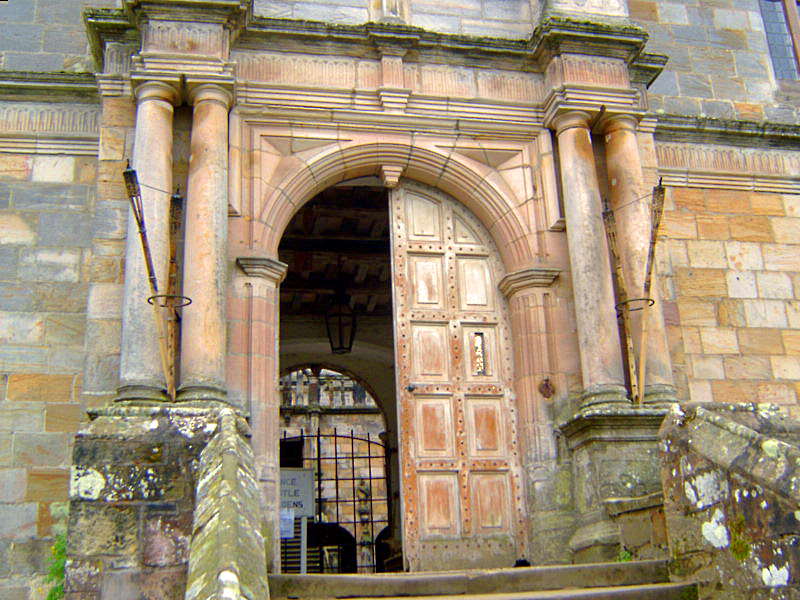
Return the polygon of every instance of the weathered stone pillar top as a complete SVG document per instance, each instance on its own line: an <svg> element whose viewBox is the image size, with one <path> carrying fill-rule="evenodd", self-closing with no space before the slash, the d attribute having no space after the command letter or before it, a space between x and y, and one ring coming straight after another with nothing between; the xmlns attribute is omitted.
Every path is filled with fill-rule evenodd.
<svg viewBox="0 0 800 600"><path fill-rule="evenodd" d="M587 129L591 118L590 114L586 112L577 110L569 110L558 114L552 119L551 126L559 134L569 129L577 127Z"/></svg>
<svg viewBox="0 0 800 600"><path fill-rule="evenodd" d="M606 116L600 120L600 122L596 128L604 133L611 133L620 130L626 130L636 132L640 118L636 115L620 113Z"/></svg>
<svg viewBox="0 0 800 600"><path fill-rule="evenodd" d="M230 108L233 102L233 94L228 90L226 85L218 83L202 83L190 87L188 97L191 104L196 105L201 102L216 102L224 106L226 110Z"/></svg>
<svg viewBox="0 0 800 600"><path fill-rule="evenodd" d="M178 89L170 83L158 80L142 80L136 87L134 92L137 102L142 102L150 100L161 100L173 105L176 105L180 96Z"/></svg>

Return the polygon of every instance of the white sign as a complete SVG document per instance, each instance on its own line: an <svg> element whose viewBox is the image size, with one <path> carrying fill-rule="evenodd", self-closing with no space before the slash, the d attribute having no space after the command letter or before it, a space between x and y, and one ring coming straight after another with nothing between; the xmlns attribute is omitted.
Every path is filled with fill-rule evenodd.
<svg viewBox="0 0 800 600"><path fill-rule="evenodd" d="M281 539L290 539L294 537L294 511L291 509L280 509L280 535Z"/></svg>
<svg viewBox="0 0 800 600"><path fill-rule="evenodd" d="M297 469L285 468L280 470L281 480L280 489L281 509L292 509L295 517L314 517L314 496L313 492L314 476L313 469Z"/></svg>

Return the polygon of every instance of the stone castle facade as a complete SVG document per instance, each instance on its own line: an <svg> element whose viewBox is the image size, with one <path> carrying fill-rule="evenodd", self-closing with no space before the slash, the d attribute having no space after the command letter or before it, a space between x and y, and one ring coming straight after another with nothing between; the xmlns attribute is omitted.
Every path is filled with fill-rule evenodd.
<svg viewBox="0 0 800 600"><path fill-rule="evenodd" d="M284 0L37 0L0 3L0 582L10 597L41 597L45 559L55 534L69 522L67 597L111 597L111 589L202 596L232 559L249 598L264 592L266 570L279 570L280 376L299 366L319 365L351 375L371 393L383 413L394 538L407 570L507 566L522 558L535 564L611 559L624 547L643 558L669 553L657 440L659 426L676 403L772 403L787 417L797 417L800 383L800 137L797 6L790 1L522 0ZM167 323L177 396L170 396L141 248L123 177L128 161L138 174L155 270L163 292L192 299ZM343 281L361 317L352 353L331 354L321 315L334 282ZM621 297L643 298L651 231L653 186L666 188L651 289L630 314L630 344L617 318ZM615 213L622 291L602 221L605 207ZM643 340L646 347L644 386L632 399ZM630 537L630 523L653 523L648 535ZM173 211L170 198L176 188L187 200Z"/></svg>

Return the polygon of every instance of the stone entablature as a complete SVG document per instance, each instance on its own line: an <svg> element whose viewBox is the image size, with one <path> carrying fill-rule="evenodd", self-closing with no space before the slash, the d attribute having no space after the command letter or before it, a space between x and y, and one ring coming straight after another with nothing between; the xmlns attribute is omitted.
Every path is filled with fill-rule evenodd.
<svg viewBox="0 0 800 600"><path fill-rule="evenodd" d="M236 78L249 86L264 84L358 91L381 91L377 108L403 111L410 95L492 99L507 103L544 104L552 93L575 96L585 104L614 104L638 108L642 91L631 88L631 82L643 79L636 62L641 58L643 70L658 72L650 56L642 53L647 35L637 27L617 25L594 25L553 16L538 27L529 41L501 40L431 33L415 27L385 23L335 27L317 23L258 18L247 20L245 12L223 23L218 15L189 22L178 20L183 3L164 2L164 10L141 9L149 18L138 17L142 48L131 63L133 70L196 72L228 74L236 62ZM95 55L106 73L121 74L128 65L127 53L134 31L120 11L88 11L87 16ZM583 50L589 38L593 39L588 57ZM596 88L602 93L585 95L586 90ZM335 58L331 57L329 43L336 46ZM328 44L316 51L320 38ZM232 43L240 28L239 43Z"/></svg>
<svg viewBox="0 0 800 600"><path fill-rule="evenodd" d="M666 186L707 187L764 192L793 193L800 191L800 157L796 152L756 148L740 148L729 146L663 142L655 144L660 174Z"/></svg>

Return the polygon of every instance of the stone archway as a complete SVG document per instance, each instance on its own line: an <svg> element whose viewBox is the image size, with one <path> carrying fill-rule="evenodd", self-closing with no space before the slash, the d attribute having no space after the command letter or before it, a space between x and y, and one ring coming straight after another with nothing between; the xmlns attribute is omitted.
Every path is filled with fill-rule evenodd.
<svg viewBox="0 0 800 600"><path fill-rule="evenodd" d="M404 140L382 142L342 140L312 144L306 139L297 152L261 152L258 168L249 167L261 175L252 178L239 206L242 218L231 222L232 249L239 257L239 264L248 276L263 276L264 316L276 341L278 328L277 305L279 285L285 274L285 267L277 259L277 251L283 232L295 213L315 194L342 181L366 177L379 177L387 188L395 187L401 176L432 186L457 198L473 214L497 247L501 269L516 276L514 283L503 286L507 294L514 295L532 285L547 285L555 276L537 271L532 276L527 272L537 259L536 227L516 188L497 169L471 160L457 153L452 144L448 147L430 140L418 144L408 135ZM275 419L277 404L268 397L278 374L278 349L270 344L271 355L259 359L264 381L263 398L254 414L254 444L267 500L277 497L275 466L276 453L268 440L275 439L270 422ZM516 393L519 418L538 412L528 406L531 402L532 376L521 372L522 378L513 373L508 380L525 384ZM527 544L526 532L520 532L514 549L506 554L524 553ZM515 502L525 504L524 484L517 482L514 487ZM514 434L514 442L524 448L527 423ZM520 309L529 309L532 303L529 297ZM241 277L239 289L244 290L247 278ZM229 375L229 385L235 386L236 375ZM514 332L514 336L524 336L530 332ZM233 289L236 296L237 279L235 275ZM508 155L523 153L518 149ZM258 136L251 131L250 140ZM521 349L514 347L515 356ZM508 521L518 521L515 515Z"/></svg>

